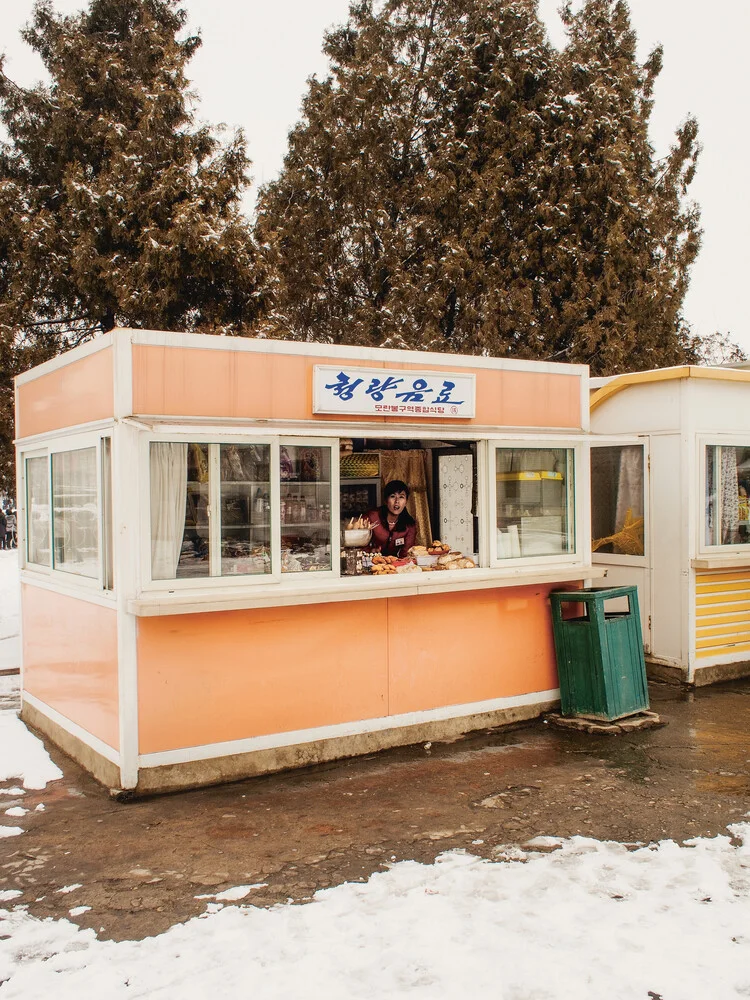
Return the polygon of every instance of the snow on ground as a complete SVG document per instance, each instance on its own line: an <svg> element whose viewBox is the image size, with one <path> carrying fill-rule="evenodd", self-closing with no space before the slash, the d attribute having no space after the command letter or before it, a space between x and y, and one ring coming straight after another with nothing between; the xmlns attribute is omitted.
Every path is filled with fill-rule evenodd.
<svg viewBox="0 0 750 1000"><path fill-rule="evenodd" d="M404 861L368 880L319 891L311 903L263 909L240 901L252 902L252 884L213 895L201 916L144 941L105 942L68 920L38 920L14 902L21 894L11 887L0 892L0 989L3 1000L78 1000L79 996L147 997L159 1000L252 997L258 1000L284 1000L296 996L336 1000L407 998L430 1000L626 1000L658 998L665 1000L721 1000L750 996L750 822L730 828L734 838L697 839L684 847L668 841L634 850L585 838L538 837L530 850L510 847L492 862L459 851L441 855L433 866ZM14 712L17 677L0 677L0 780L38 788L61 776L40 742L27 731ZM0 553L0 636L10 635L17 619L18 576L14 553ZM18 786L0 789L9 805L4 814L22 822L25 811L7 797L24 795ZM71 917L88 911L85 885L78 890ZM23 831L0 817L0 836L14 836Z"/></svg>
<svg viewBox="0 0 750 1000"><path fill-rule="evenodd" d="M0 550L0 782L19 779L24 788L43 789L48 782L62 777L62 772L54 765L40 740L31 734L17 716L19 678L18 674L4 675L1 671L20 667L20 648L18 644L20 591L17 550ZM19 835L23 832L22 828L5 824L0 819L0 838Z"/></svg>
<svg viewBox="0 0 750 1000"><path fill-rule="evenodd" d="M0 781L6 781L10 779L20 779L25 788L39 789L44 788L47 783L62 777L62 772L51 760L41 741L31 733L13 711L2 711L0 715Z"/></svg>
<svg viewBox="0 0 750 1000"><path fill-rule="evenodd" d="M0 673L5 670L16 668L20 665L19 610L18 549L0 550Z"/></svg>
<svg viewBox="0 0 750 1000"><path fill-rule="evenodd" d="M618 844L573 837L552 854L530 853L521 861L490 862L459 852L443 854L433 866L404 861L362 883L351 883L318 892L311 903L262 909L251 906L210 907L214 911L141 942L103 942L69 921L37 921L20 908L0 914L0 968L3 998L75 1000L82 996L171 998L246 997L280 1000L301 996L333 1000L404 997L434 1000L486 997L496 1000L595 1000L660 996L667 1000L719 1000L750 995L750 824L732 828L742 846L733 846L728 837L697 841L689 848L667 842L631 851Z"/></svg>

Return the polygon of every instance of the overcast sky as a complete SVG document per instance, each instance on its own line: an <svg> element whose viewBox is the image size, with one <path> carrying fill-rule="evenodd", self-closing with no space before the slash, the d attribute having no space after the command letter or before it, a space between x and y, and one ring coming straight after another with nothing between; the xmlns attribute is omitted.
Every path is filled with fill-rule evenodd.
<svg viewBox="0 0 750 1000"><path fill-rule="evenodd" d="M695 333L705 336L717 330L728 334L750 354L750 327L745 300L750 279L750 227L748 99L750 95L747 43L750 32L750 4L744 0L628 0L643 57L659 42L665 49L664 69L657 83L651 135L658 154L667 150L679 123L692 112L699 120L703 151L691 194L702 208L703 248L694 268L684 311ZM204 43L188 68L200 101L200 118L244 128L256 184L274 179L281 165L288 132L297 119L307 76L325 73L326 62L320 52L324 29L345 19L350 4L345 0L184 0L192 28L200 29ZM30 16L34 0L3 0L1 49L6 55L6 71L17 83L30 84L42 76L41 64L21 41L17 32ZM539 0L554 42L562 38L556 11L560 0ZM53 0L57 10L68 13L81 8L83 0Z"/></svg>

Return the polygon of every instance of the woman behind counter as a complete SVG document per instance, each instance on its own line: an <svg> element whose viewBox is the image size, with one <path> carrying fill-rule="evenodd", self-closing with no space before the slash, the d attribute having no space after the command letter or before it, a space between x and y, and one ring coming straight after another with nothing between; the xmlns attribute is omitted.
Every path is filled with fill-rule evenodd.
<svg viewBox="0 0 750 1000"><path fill-rule="evenodd" d="M410 492L407 484L400 480L393 480L386 485L384 492L384 504L375 510L368 512L368 518L372 526L371 550L379 549L383 555L405 557L416 541L416 522L406 509L407 500Z"/></svg>

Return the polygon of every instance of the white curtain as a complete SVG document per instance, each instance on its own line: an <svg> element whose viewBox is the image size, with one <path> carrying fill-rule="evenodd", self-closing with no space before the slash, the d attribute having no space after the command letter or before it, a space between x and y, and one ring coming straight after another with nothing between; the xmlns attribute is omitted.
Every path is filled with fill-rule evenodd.
<svg viewBox="0 0 750 1000"><path fill-rule="evenodd" d="M620 457L614 532L620 531L624 526L628 510L630 510L633 518L643 517L644 513L643 449L639 446L626 446L621 449Z"/></svg>
<svg viewBox="0 0 750 1000"><path fill-rule="evenodd" d="M188 444L161 442L151 444L150 459L152 579L176 579L177 569L184 532L187 488L187 462Z"/></svg>
<svg viewBox="0 0 750 1000"><path fill-rule="evenodd" d="M30 563L49 566L51 561L50 542L49 462L45 456L26 459L26 477L28 504L26 519L27 545L27 558Z"/></svg>

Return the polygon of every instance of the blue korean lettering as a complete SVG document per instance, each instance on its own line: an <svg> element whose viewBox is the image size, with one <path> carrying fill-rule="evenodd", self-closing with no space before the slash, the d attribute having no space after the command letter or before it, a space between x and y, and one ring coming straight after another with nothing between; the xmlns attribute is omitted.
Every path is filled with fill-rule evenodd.
<svg viewBox="0 0 750 1000"><path fill-rule="evenodd" d="M436 404L447 403L451 403L455 405L459 405L463 403L463 400L455 400L450 398L450 394L455 387L455 383L445 380L441 389L434 401Z"/></svg>
<svg viewBox="0 0 750 1000"><path fill-rule="evenodd" d="M402 399L406 402L425 402L424 396L425 392L431 393L435 390L429 388L426 380L417 377L412 384L412 389L405 392L396 394L396 398Z"/></svg>
<svg viewBox="0 0 750 1000"><path fill-rule="evenodd" d="M369 387L365 390L366 394L370 396L376 401L382 401L386 392L395 388L403 382L403 379L388 376L382 380L373 377Z"/></svg>
<svg viewBox="0 0 750 1000"><path fill-rule="evenodd" d="M356 389L364 380L360 378L352 381L344 372L340 372L335 383L325 385L325 388L332 390L333 394L342 400L347 401L352 399Z"/></svg>

